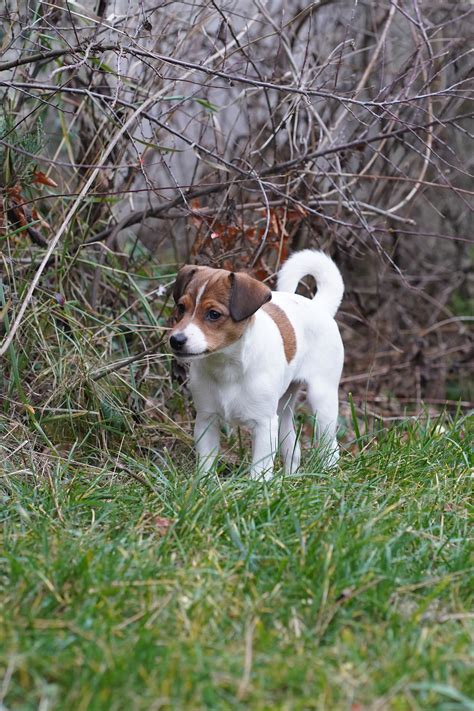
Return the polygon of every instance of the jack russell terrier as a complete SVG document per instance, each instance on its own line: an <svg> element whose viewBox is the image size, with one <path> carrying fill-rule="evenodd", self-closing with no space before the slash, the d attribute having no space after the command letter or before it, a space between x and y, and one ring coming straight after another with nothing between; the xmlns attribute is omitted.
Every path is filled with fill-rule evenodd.
<svg viewBox="0 0 474 711"><path fill-rule="evenodd" d="M220 425L222 420L248 426L253 434L251 478L272 478L274 456L279 448L287 474L295 472L300 464L300 448L293 421L293 410L300 386L306 385L307 402L316 419L318 439L324 438L329 448L329 464L334 464L339 459L336 437L338 409L338 390L344 355L342 340L334 317L342 299L344 288L342 277L334 262L321 251L303 250L290 257L279 272L277 291L272 292L269 287L245 273L200 266L184 266L178 273L173 292L178 320L170 332L169 341L173 353L178 359L190 362L190 386L196 408L195 439L201 472L210 471L219 451ZM294 293L299 281L306 275L314 276L318 291L312 300Z"/></svg>

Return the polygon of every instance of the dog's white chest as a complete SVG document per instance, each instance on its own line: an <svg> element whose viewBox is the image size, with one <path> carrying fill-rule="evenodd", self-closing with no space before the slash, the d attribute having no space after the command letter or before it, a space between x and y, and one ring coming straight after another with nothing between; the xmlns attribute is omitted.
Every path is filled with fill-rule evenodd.
<svg viewBox="0 0 474 711"><path fill-rule="evenodd" d="M251 425L255 420L260 418L267 408L271 411L275 400L275 394L271 395L261 377L257 374L253 373L251 377L247 374L235 373L232 368L221 370L217 373L210 374L203 368L193 364L190 373L190 382L194 400L198 408L208 412L214 412L227 422L236 424Z"/></svg>
<svg viewBox="0 0 474 711"><path fill-rule="evenodd" d="M234 384L221 389L217 391L214 399L217 413L225 420L230 423L239 424L247 424L251 414L245 403L247 399L245 391L242 385L238 386Z"/></svg>

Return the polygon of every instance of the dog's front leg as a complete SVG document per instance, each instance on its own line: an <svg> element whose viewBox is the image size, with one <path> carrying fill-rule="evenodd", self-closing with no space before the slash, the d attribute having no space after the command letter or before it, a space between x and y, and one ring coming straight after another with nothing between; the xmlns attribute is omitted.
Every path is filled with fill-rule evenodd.
<svg viewBox="0 0 474 711"><path fill-rule="evenodd" d="M220 429L217 415L197 411L196 417L194 433L196 448L198 455L198 464L200 472L205 473L209 472L213 465L219 452L220 436Z"/></svg>
<svg viewBox="0 0 474 711"><path fill-rule="evenodd" d="M251 478L257 480L257 479L270 480L273 475L273 461L277 450L278 434L278 416L276 416L259 421L255 425L253 431L252 454Z"/></svg>

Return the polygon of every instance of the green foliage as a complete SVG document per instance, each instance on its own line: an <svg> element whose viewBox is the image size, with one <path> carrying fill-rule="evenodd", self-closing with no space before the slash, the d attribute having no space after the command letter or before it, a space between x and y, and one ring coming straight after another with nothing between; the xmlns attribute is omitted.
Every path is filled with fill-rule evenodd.
<svg viewBox="0 0 474 711"><path fill-rule="evenodd" d="M17 128L17 123L12 114L0 113L0 139L6 143L0 145L0 182L5 187L9 187L19 183L28 185L36 167L34 156L40 153L43 146L43 128L41 119L36 120L32 127L21 124ZM9 145L21 151L9 149Z"/></svg>
<svg viewBox="0 0 474 711"><path fill-rule="evenodd" d="M474 312L474 298L463 295L459 290L453 293L451 297L451 306L453 313L457 316L466 316L471 319ZM474 259L474 249L472 255L472 259Z"/></svg>
<svg viewBox="0 0 474 711"><path fill-rule="evenodd" d="M468 419L454 421L408 422L376 434L362 457L345 453L340 470L325 472L316 454L306 460L301 474L262 485L247 480L243 466L228 479L197 478L188 464L175 465L158 454L153 459L98 453L93 463L77 460L73 447L67 457L23 453L7 458L2 481L3 494L1 564L2 596L0 660L5 676L2 701L8 709L64 708L87 709L341 709L356 708L454 710L472 710L472 679L468 654L469 634L472 629L472 532L469 526L471 478Z"/></svg>

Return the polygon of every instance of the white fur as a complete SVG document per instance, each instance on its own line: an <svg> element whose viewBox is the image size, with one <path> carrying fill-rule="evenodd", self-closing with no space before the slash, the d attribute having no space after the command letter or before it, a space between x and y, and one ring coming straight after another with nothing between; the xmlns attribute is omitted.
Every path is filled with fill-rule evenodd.
<svg viewBox="0 0 474 711"><path fill-rule="evenodd" d="M294 254L283 266L278 275L278 291L294 292L300 280L306 275L310 275L315 278L317 286L317 292L313 300L313 304L327 311L333 317L338 310L344 292L344 285L340 272L332 259L322 252L307 249Z"/></svg>
<svg viewBox="0 0 474 711"><path fill-rule="evenodd" d="M197 412L195 430L196 444L202 469L208 472L218 454L221 419L251 427L253 441L252 478L272 477L274 455L279 446L287 473L295 472L300 463L300 449L293 423L293 409L299 386L306 383L308 403L317 420L317 433L329 443L331 464L338 460L336 436L338 408L338 388L343 362L343 344L333 316L342 297L343 283L339 271L330 258L320 252L305 250L289 258L278 276L278 291L272 293L272 301L285 311L294 329L297 342L296 354L289 364L286 359L281 334L273 319L261 308L257 311L239 340L223 350L192 361L190 369L190 384ZM283 288L295 289L300 278L308 274L314 275L319 291L313 300L292 293L282 292ZM189 339L191 327L193 339L197 339L198 327L187 326L185 332Z"/></svg>
<svg viewBox="0 0 474 711"><path fill-rule="evenodd" d="M193 318L196 313L199 304L201 300L203 294L208 284L207 280L201 287L198 292L196 298L194 309L192 316Z"/></svg>
<svg viewBox="0 0 474 711"><path fill-rule="evenodd" d="M202 354L206 351L208 346L207 341L203 332L198 326L192 323L180 332L187 337L186 346L186 350L188 354Z"/></svg>

